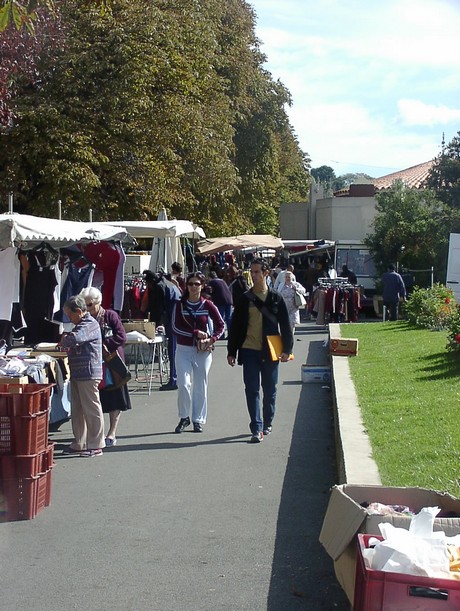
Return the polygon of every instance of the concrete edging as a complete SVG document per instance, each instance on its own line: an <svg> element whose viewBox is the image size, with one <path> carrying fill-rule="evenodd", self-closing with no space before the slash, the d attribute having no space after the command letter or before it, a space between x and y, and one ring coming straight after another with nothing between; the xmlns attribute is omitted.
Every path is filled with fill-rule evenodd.
<svg viewBox="0 0 460 611"><path fill-rule="evenodd" d="M373 485L381 485L380 475L376 464L372 456L372 450L368 436L365 430L354 385L351 377L348 357L331 355L331 383L332 387L337 461L339 476L339 483ZM329 339L341 337L340 324L333 323L329 325Z"/></svg>

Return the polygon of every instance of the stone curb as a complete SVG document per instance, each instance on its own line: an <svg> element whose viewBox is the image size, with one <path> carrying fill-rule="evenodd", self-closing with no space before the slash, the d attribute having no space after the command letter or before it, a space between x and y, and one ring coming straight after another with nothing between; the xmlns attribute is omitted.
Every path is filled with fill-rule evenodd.
<svg viewBox="0 0 460 611"><path fill-rule="evenodd" d="M339 479L339 483L370 485L382 485L378 468L372 456L372 449L363 422L354 385L351 377L348 356L331 356L331 384L332 388L337 461ZM329 338L341 338L340 325L332 322L329 326Z"/></svg>

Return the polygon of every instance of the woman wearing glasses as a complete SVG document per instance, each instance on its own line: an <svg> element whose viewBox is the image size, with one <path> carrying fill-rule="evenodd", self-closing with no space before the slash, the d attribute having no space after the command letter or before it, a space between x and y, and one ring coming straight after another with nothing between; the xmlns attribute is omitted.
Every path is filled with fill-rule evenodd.
<svg viewBox="0 0 460 611"><path fill-rule="evenodd" d="M102 298L102 294L100 290L94 287L90 287L82 290L79 294L85 299L87 311L96 319L101 329L103 347L103 351L113 352L117 350L124 362L125 361L123 348L126 341L126 333L119 316L114 310L105 309L101 306ZM99 389L100 397L103 413L109 413L109 428L105 440L106 447L111 447L117 444L116 434L121 412L131 409L131 404L127 384L112 390L102 388Z"/></svg>
<svg viewBox="0 0 460 611"><path fill-rule="evenodd" d="M205 279L201 273L195 272L188 275L186 285L186 289L180 301L176 302L173 314L172 327L177 341L175 360L177 374L179 423L175 429L175 433L180 433L193 422L193 432L201 433L207 417L207 386L208 376L212 361L212 351L214 343L220 338L224 330L224 323L215 305L210 300L202 298L201 293Z"/></svg>

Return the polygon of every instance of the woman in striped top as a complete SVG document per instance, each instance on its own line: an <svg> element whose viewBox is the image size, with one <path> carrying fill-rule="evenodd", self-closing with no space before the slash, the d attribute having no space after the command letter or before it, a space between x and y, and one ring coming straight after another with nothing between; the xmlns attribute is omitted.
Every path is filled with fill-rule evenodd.
<svg viewBox="0 0 460 611"><path fill-rule="evenodd" d="M176 339L176 350L175 361L177 374L179 423L175 429L175 433L180 433L191 424L190 413L192 418L194 432L202 432L207 416L207 388L208 376L212 361L212 351L215 341L220 338L224 330L224 323L215 305L209 300L202 298L201 293L204 283L204 276L198 272L193 272L187 277L186 290L180 301L176 302L173 314L172 326Z"/></svg>

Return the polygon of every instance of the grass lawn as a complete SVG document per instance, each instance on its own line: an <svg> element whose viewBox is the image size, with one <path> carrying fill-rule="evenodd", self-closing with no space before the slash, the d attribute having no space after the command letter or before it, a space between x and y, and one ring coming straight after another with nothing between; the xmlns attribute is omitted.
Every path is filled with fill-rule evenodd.
<svg viewBox="0 0 460 611"><path fill-rule="evenodd" d="M460 499L460 354L446 351L447 333L416 329L401 321L401 322L344 324L340 325L342 337L354 337L359 339L359 353L357 357L349 357L351 373L356 389L364 423L369 435L374 457L379 469L383 485L390 486L417 486L448 492Z"/></svg>

